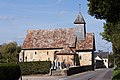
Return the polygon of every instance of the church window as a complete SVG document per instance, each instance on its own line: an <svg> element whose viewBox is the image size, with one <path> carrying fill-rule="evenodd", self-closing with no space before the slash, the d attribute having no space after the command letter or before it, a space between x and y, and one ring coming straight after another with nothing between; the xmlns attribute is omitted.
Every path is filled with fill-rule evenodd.
<svg viewBox="0 0 120 80"><path fill-rule="evenodd" d="M82 59L80 55L79 57L80 61Z"/></svg>
<svg viewBox="0 0 120 80"><path fill-rule="evenodd" d="M48 61L50 61L50 58L48 58Z"/></svg>
<svg viewBox="0 0 120 80"><path fill-rule="evenodd" d="M37 53L38 52L35 52L35 56Z"/></svg>
<svg viewBox="0 0 120 80"><path fill-rule="evenodd" d="M47 54L48 56L48 51Z"/></svg>

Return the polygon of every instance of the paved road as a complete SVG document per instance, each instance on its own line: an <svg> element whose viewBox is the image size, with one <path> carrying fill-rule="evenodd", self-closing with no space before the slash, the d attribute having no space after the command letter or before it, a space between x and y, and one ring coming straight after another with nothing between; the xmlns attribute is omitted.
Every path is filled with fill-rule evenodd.
<svg viewBox="0 0 120 80"><path fill-rule="evenodd" d="M71 76L69 76L65 79L63 80L112 80L112 69L98 69L94 71L90 71L78 74Z"/></svg>
<svg viewBox="0 0 120 80"><path fill-rule="evenodd" d="M112 80L112 69L98 69L94 71L90 71L77 74L69 76L64 77L62 76L23 76L23 79L21 80Z"/></svg>

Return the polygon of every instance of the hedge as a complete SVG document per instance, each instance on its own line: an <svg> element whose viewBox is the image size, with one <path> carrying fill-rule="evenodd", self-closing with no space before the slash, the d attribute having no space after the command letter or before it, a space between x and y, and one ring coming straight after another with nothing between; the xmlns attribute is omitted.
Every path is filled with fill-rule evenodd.
<svg viewBox="0 0 120 80"><path fill-rule="evenodd" d="M21 71L19 65L15 64L11 64L3 63L5 64L0 64L0 80L18 80L21 75Z"/></svg>
<svg viewBox="0 0 120 80"><path fill-rule="evenodd" d="M120 80L120 68L116 68L113 72L113 79L111 80Z"/></svg>
<svg viewBox="0 0 120 80"><path fill-rule="evenodd" d="M49 73L50 68L51 66L51 62L49 61L38 61L36 62L21 62L19 63L21 70L21 74L24 75L37 74L45 74Z"/></svg>

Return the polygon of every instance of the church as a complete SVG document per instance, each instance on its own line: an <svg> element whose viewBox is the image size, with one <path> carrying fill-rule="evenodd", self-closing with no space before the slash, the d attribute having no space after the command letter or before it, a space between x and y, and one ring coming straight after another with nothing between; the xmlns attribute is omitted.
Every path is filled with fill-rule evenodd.
<svg viewBox="0 0 120 80"><path fill-rule="evenodd" d="M81 13L80 12L77 16L77 17L74 22L74 26L73 28L69 28L46 30L40 30L42 29L36 30L28 30L25 38L23 43L21 52L19 54L19 62L23 62L40 61L49 61L53 62L55 61L59 62L63 62L67 65L72 66L94 66L94 60L95 42L94 33L87 33L86 30L86 23Z"/></svg>

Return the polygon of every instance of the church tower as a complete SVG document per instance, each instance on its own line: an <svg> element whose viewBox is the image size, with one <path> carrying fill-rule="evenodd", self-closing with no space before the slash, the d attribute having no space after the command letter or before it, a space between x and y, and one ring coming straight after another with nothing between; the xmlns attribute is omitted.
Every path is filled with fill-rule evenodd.
<svg viewBox="0 0 120 80"><path fill-rule="evenodd" d="M75 28L75 33L77 37L77 40L84 40L85 38L86 33L86 29L85 24L86 24L84 19L81 13L79 12L78 16L77 17L74 22Z"/></svg>

